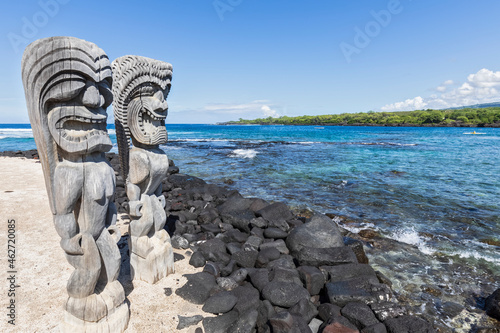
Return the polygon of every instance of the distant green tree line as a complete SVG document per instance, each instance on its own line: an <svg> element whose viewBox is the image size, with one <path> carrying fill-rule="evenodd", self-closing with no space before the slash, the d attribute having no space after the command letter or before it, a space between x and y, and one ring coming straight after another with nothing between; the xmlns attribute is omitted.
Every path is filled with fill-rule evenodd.
<svg viewBox="0 0 500 333"><path fill-rule="evenodd" d="M468 126L475 125L479 126L490 125L498 125L500 128L500 107L490 107L486 108L472 108L441 110L435 110L431 109L411 111L387 112L376 112L372 111L356 113L348 113L328 115L288 117L284 116L277 118L268 117L251 120L240 119L237 121L231 121L223 124L260 124L293 125L374 125L397 126L405 125L408 126L414 125L423 126Z"/></svg>

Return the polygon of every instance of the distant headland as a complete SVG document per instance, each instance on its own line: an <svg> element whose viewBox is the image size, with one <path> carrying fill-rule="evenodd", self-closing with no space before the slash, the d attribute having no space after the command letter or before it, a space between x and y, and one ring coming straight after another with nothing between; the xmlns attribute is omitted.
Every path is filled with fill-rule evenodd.
<svg viewBox="0 0 500 333"><path fill-rule="evenodd" d="M414 126L437 127L500 127L500 103L490 103L465 107L440 110L431 109L410 111L384 112L376 112L372 111L356 113L350 113L310 116L307 115L294 117L283 116L278 118L269 117L250 120L241 119L222 123L218 123L218 125L303 125L326 126L402 126L409 127Z"/></svg>

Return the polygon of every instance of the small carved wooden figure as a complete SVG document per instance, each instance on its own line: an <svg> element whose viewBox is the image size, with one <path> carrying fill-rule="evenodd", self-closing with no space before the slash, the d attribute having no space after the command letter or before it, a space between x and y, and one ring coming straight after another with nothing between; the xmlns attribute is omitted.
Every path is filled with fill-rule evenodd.
<svg viewBox="0 0 500 333"><path fill-rule="evenodd" d="M124 289L118 280L121 258L117 243L121 236L116 225L116 208L114 204L115 175L104 154L112 145L106 129L106 109L112 102L112 77L109 59L103 51L93 43L71 37L52 37L35 41L26 48L22 61L22 76L30 120L44 174L47 190L56 230L61 238L60 244L68 261L75 269L67 284L68 299L65 305L65 313L61 332L122 332L126 329L129 318L129 310L125 300Z"/></svg>
<svg viewBox="0 0 500 333"><path fill-rule="evenodd" d="M127 195L129 199L129 213L131 220L129 227L130 236L129 241L131 273L133 279L138 279L151 283L156 282L174 271L174 261L170 237L164 228L166 222L165 199L162 193L162 182L166 178L169 165L167 155L158 146L167 142L165 123L168 108L166 100L171 85L172 67L169 63L138 56L124 56L113 61L113 90L114 100L113 105L122 172L127 185ZM130 138L134 146L130 150Z"/></svg>

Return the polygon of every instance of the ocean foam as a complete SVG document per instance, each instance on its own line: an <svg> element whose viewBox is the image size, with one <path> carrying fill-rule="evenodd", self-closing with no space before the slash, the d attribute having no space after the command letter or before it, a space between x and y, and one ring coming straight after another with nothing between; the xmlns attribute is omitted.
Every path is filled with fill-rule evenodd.
<svg viewBox="0 0 500 333"><path fill-rule="evenodd" d="M256 150L250 149L236 149L231 152L230 157L243 158L253 159L258 153Z"/></svg>
<svg viewBox="0 0 500 333"><path fill-rule="evenodd" d="M500 264L500 258L496 257L497 258L493 258L478 252L477 250L466 250L462 251L458 251L450 253L450 257L456 255L463 259L473 258L477 260L481 260L481 259L491 263Z"/></svg>
<svg viewBox="0 0 500 333"><path fill-rule="evenodd" d="M429 255L434 253L436 251L432 247L428 246L424 237L423 237L413 228L408 228L404 229L400 229L395 231L390 237L395 240L400 242L415 246L423 253Z"/></svg>
<svg viewBox="0 0 500 333"><path fill-rule="evenodd" d="M4 129L0 129L0 135L1 139L10 138L32 138L33 134L31 129L24 129L6 128L2 128Z"/></svg>

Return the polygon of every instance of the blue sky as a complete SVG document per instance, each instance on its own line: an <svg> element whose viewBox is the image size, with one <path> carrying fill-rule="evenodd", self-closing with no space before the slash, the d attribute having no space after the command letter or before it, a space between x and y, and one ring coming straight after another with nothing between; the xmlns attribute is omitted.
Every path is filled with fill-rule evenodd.
<svg viewBox="0 0 500 333"><path fill-rule="evenodd" d="M246 118L286 115L290 116L426 108L438 108L500 100L500 2L492 0L477 1L441 0L320 0L316 1L266 0L199 0L131 1L26 0L3 2L0 17L0 123L29 123L26 109L20 71L22 52L28 43L40 38L62 35L78 37L95 43L105 51L111 60L127 54L141 55L172 63L174 69L172 87L169 97L169 115L167 123L209 123Z"/></svg>

